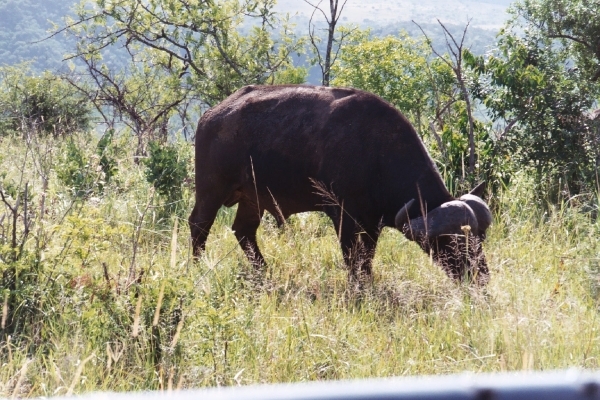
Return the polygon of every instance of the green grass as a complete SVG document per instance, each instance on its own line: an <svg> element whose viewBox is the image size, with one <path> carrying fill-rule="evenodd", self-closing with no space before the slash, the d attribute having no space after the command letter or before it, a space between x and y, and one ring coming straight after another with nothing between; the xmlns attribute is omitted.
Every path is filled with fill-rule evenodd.
<svg viewBox="0 0 600 400"><path fill-rule="evenodd" d="M359 297L347 289L347 275L331 222L318 213L294 215L283 229L278 229L273 218L267 215L259 231L259 242L270 268L259 285L230 228L235 209L222 209L211 232L206 251L197 264L190 259L189 234L185 218L193 203L191 191L184 190L181 217L164 217L158 199L144 179L142 167L133 164L129 153L122 151L116 181L85 200L73 200L54 173L63 150L59 146L37 143L28 150L22 141L3 138L0 143L0 171L6 172L1 185L33 186L29 212L35 221L19 261L13 263L24 283L19 285L14 313L24 322L8 341L4 329L0 341L0 397L59 395L107 390L120 391L375 377L402 375L508 371L527 369L544 370L571 367L598 368L600 352L598 314L600 278L600 223L575 208L557 208L544 214L528 195L531 191L526 177L517 178L512 188L493 201L497 209L485 248L492 278L484 291L452 282L419 248L394 230L386 230L380 240L374 262L374 282ZM50 176L45 202L46 214L40 217L42 163ZM11 249L6 240L0 245L5 257ZM5 217L2 234L6 235L10 227ZM3 302L8 290L0 287ZM165 296L158 304L162 284ZM158 323L152 327L158 305ZM10 266L0 263L3 273ZM21 234L23 220L17 222Z"/></svg>

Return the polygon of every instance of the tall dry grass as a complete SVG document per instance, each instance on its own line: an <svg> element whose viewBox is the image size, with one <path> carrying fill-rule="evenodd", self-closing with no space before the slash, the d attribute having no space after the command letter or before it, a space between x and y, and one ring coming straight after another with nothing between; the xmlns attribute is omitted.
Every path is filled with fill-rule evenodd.
<svg viewBox="0 0 600 400"><path fill-rule="evenodd" d="M259 231L259 243L269 266L258 285L231 229L235 209L222 209L199 263L192 262L186 221L176 218L166 219L141 170L124 153L115 184L84 200L73 200L50 169L43 216L38 214L42 184L33 155L17 140L1 139L0 150L4 181L29 182L34 194L29 207L36 220L24 248L28 253L15 264L18 273L27 274L35 269L40 274L34 287L20 287L16 303L6 301L8 290L1 288L4 311L9 303L18 307L10 312L27 322L8 335L4 327L0 343L0 397L52 396L106 390L170 390L207 386L462 372L488 372L575 367L598 368L600 353L598 314L600 279L600 223L576 207L556 207L547 212L533 202L527 177L517 177L512 187L494 200L497 209L485 248L492 278L484 290L454 283L417 246L392 229L383 232L374 261L374 283L357 296L347 289L347 276L334 229L325 217L316 213L293 216L282 230L271 216L266 216ZM186 208L191 209L192 192L185 191ZM1 262L3 272L10 266Z"/></svg>

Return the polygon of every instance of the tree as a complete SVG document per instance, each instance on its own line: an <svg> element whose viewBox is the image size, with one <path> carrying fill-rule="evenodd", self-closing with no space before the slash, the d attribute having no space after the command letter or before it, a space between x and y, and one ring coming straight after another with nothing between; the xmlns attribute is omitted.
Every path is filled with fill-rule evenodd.
<svg viewBox="0 0 600 400"><path fill-rule="evenodd" d="M410 38L406 33L402 33L398 36L387 36L383 38L372 37L369 30L355 30L348 38L340 53L338 63L332 67L333 77L332 82L334 86L350 86L376 93L391 103L407 115L420 131L422 125L421 117L426 115L426 111L433 102L431 76L439 71L430 71L427 59L428 51L423 42Z"/></svg>
<svg viewBox="0 0 600 400"><path fill-rule="evenodd" d="M19 132L23 134L33 132L57 136L69 135L75 131L88 129L91 118L91 108L87 99L75 90L62 78L47 71L38 75L33 74L28 64L18 64L18 65L0 68L0 136L9 132Z"/></svg>
<svg viewBox="0 0 600 400"><path fill-rule="evenodd" d="M191 2L186 0L125 0L113 2L94 0L89 4L85 0L77 9L77 20L67 20L66 30L78 38L78 46L73 58L97 59L103 50L123 46L125 54L134 58L142 49L150 54L154 64L178 78L198 95L204 105L211 106L219 102L243 85L268 82L279 70L292 68L291 53L301 51L302 41L296 39L285 20L279 20L273 11L274 0L207 0ZM245 18L258 21L245 35L239 30ZM275 26L281 26L279 38L275 41L273 33Z"/></svg>
<svg viewBox="0 0 600 400"><path fill-rule="evenodd" d="M555 40L528 25L522 26L515 20L500 34L496 53L477 57L466 51L464 60L480 77L473 89L474 95L483 102L491 119L501 127L495 138L507 157L511 157L518 167L535 171L538 192L550 201L558 201L564 195L568 197L583 191L595 182L598 171L597 161L599 152L594 132L590 127L588 113L598 93L584 72L575 66L568 50L555 45Z"/></svg>
<svg viewBox="0 0 600 400"><path fill-rule="evenodd" d="M464 42L469 23L467 23L462 33L462 36L458 42L451 33L439 19L437 20L443 31L447 49L449 53L443 55L437 52L432 43L423 30L418 25L426 39L434 54L451 68L455 75L464 102L465 102L468 121L469 157L468 169L469 175L473 177L475 170L475 155L476 151L475 134L475 121L472 112L472 107L466 82L466 77L463 70L463 58Z"/></svg>
<svg viewBox="0 0 600 400"><path fill-rule="evenodd" d="M145 156L147 143L151 140L166 142L168 135L169 122L172 116L179 112L185 127L189 104L193 99L190 86L183 84L178 76L170 73L157 64L152 52L142 50L132 56L132 61L119 71L113 71L96 57L79 57L86 68L80 77L66 77L71 84L86 96L103 118L109 129L113 128L116 122L122 123L129 127L137 139L136 157Z"/></svg>
<svg viewBox="0 0 600 400"><path fill-rule="evenodd" d="M544 36L550 39L558 39L563 46L570 48L579 68L584 71L584 76L596 83L600 77L600 1L596 0L525 0L514 5L513 15L524 19L529 26L537 30Z"/></svg>
<svg viewBox="0 0 600 400"><path fill-rule="evenodd" d="M329 86L331 77L332 67L334 65L342 45L347 36L351 33L352 30L342 30L340 35L336 38L335 34L337 25L342 12L347 0L345 0L340 4L338 0L329 0L329 15L320 7L322 0L315 5L307 0L303 0L314 8L313 12L309 21L309 36L320 68L322 73L322 86ZM315 32L315 25L313 21L314 16L317 11L322 14L327 24L327 40L324 55L322 55L318 45L319 39ZM334 50L334 42L338 43Z"/></svg>
<svg viewBox="0 0 600 400"><path fill-rule="evenodd" d="M136 156L145 156L148 142L153 140L166 141L172 117L179 115L186 138L186 127L194 124L193 120L205 109L218 103L243 85L251 84L298 82L305 74L305 69L292 67L291 53L301 51L302 41L296 39L285 20L278 19L272 10L274 0L232 0L191 2L184 0L125 0L113 2L94 0L82 2L76 9L77 19L67 19L64 29L78 41L75 52L66 58L77 60L82 77L69 80L74 86L88 97L110 127L117 121L126 124L138 139ZM240 32L245 19L259 21L245 33ZM275 26L281 26L281 32L275 41Z"/></svg>

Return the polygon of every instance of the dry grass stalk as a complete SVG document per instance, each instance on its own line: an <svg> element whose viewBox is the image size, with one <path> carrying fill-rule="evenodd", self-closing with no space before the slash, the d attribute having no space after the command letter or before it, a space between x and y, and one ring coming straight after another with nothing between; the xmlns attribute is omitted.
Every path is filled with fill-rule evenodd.
<svg viewBox="0 0 600 400"><path fill-rule="evenodd" d="M107 369L110 370L113 362L117 363L123 354L126 348L127 347L123 344L122 343L119 347L119 343L115 343L114 349L114 351L109 342L106 345L106 351L108 360L107 363Z"/></svg>
<svg viewBox="0 0 600 400"><path fill-rule="evenodd" d="M139 219L136 222L135 228L133 232L132 243L132 255L126 287L128 288L130 286L136 281L135 276L135 269L136 261L141 234L144 221L146 215L152 204L155 195L154 186L149 188L150 195L146 205L142 213L138 210ZM139 280L141 278L141 274L138 279Z"/></svg>
<svg viewBox="0 0 600 400"><path fill-rule="evenodd" d="M112 352L110 346L110 345L107 341L106 345L107 361L107 371L111 372L110 371L112 366Z"/></svg>
<svg viewBox="0 0 600 400"><path fill-rule="evenodd" d="M26 359L20 371L18 380L17 381L13 390L13 392L11 398L13 399L17 398L20 391L21 386L26 376L28 365L33 361L30 359Z"/></svg>
<svg viewBox="0 0 600 400"><path fill-rule="evenodd" d="M338 232L338 241L341 241L342 230L343 226L343 217L341 217L339 221ZM341 211L340 215L343 216L344 214L344 200L342 200L341 207Z"/></svg>
<svg viewBox="0 0 600 400"><path fill-rule="evenodd" d="M257 207L258 215L260 219L261 217L261 212L257 188L255 172L254 173L254 168L253 164L252 157L250 157L251 168L252 170L252 174L254 185L256 197Z"/></svg>
<svg viewBox="0 0 600 400"><path fill-rule="evenodd" d="M139 294L138 301L136 307L132 331L132 337L136 338L138 336L139 326L140 315L143 296Z"/></svg>
<svg viewBox="0 0 600 400"><path fill-rule="evenodd" d="M159 371L158 369L159 377L158 381L159 385L159 391L162 392L164 391L164 371L162 366L163 365L159 366Z"/></svg>
<svg viewBox="0 0 600 400"><path fill-rule="evenodd" d="M184 322L185 318L185 314L182 313L181 319L180 320L177 326L176 332L174 336L173 337L171 344L171 349L174 349L178 341Z"/></svg>
<svg viewBox="0 0 600 400"><path fill-rule="evenodd" d="M507 372L508 368L507 369L507 364L505 356L502 354L501 354L499 359L500 367L501 372Z"/></svg>
<svg viewBox="0 0 600 400"><path fill-rule="evenodd" d="M164 291L166 283L164 280L163 282L160 289L157 303L154 315L153 322L152 326L155 327L158 325L160 314L160 310L161 308L164 295Z"/></svg>
<svg viewBox="0 0 600 400"><path fill-rule="evenodd" d="M184 381L185 374L181 374L179 377L176 388L176 391L178 391L182 389Z"/></svg>
<svg viewBox="0 0 600 400"><path fill-rule="evenodd" d="M278 203L269 188L267 188L268 191L273 201L274 206L277 214L276 219L278 223L283 224L285 221L285 217Z"/></svg>
<svg viewBox="0 0 600 400"><path fill-rule="evenodd" d="M79 380L84 368L85 364L93 358L95 357L95 354L92 354L82 361L78 367L75 373L75 375L67 392L67 393L64 395L68 397L72 395L75 388Z"/></svg>
<svg viewBox="0 0 600 400"><path fill-rule="evenodd" d="M340 201L336 196L332 188L328 188L323 182L317 181L313 179L310 179L311 183L315 190L315 194L321 196L324 201L323 206L337 206L340 210L340 222L338 228L338 239L341 238L342 226L342 221L345 215L349 218L355 223L357 227L360 227L361 225L358 220L349 213L344 209L344 201Z"/></svg>
<svg viewBox="0 0 600 400"><path fill-rule="evenodd" d="M13 359L12 355L11 340L12 339L11 335L8 335L7 339L7 343L6 346L8 350L9 356L9 363L12 363Z"/></svg>
<svg viewBox="0 0 600 400"><path fill-rule="evenodd" d="M525 351L522 356L522 369L525 371L532 371L534 366L534 357L533 353L526 351Z"/></svg>
<svg viewBox="0 0 600 400"><path fill-rule="evenodd" d="M1 328L4 330L6 328L6 324L8 315L8 299L9 295L8 292L6 292L4 298L3 308L2 315Z"/></svg>
<svg viewBox="0 0 600 400"><path fill-rule="evenodd" d="M175 219L172 236L171 245L171 251L170 264L171 270L174 270L176 266L177 243L178 231L178 219Z"/></svg>
<svg viewBox="0 0 600 400"><path fill-rule="evenodd" d="M173 382L175 371L175 369L172 365L169 372L169 374L167 388L167 390L169 393L173 391Z"/></svg>

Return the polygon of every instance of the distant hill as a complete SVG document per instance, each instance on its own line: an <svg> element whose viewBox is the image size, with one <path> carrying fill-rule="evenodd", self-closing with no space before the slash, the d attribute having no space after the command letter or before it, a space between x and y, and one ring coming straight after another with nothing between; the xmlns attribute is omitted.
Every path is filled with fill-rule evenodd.
<svg viewBox="0 0 600 400"><path fill-rule="evenodd" d="M472 19L471 25L475 27L496 31L503 25L508 16L506 9L514 1L510 0L347 0L342 16L341 22L363 25L376 26L384 26L414 20L420 24L432 23L439 19L446 24L464 25L468 19ZM299 21L308 19L313 11L312 7L303 0L279 0L276 8L279 12L288 13ZM322 1L321 6L326 5L328 9L328 1ZM313 4L318 4L318 0L308 0ZM340 4L344 1L339 0Z"/></svg>
<svg viewBox="0 0 600 400"><path fill-rule="evenodd" d="M438 46L443 44L443 36L434 19L438 18L454 31L461 31L468 18L472 18L466 44L476 53L484 53L494 42L494 36L507 17L506 10L510 0L349 0L342 15L342 24L357 24L362 27L371 27L375 35L395 34L402 29L414 36L419 36L421 31L411 22L412 18L423 27ZM62 62L63 56L71 50L72 46L64 35L58 35L46 40L52 27L52 22L59 24L78 0L0 0L0 65L11 65L25 61L31 61L34 69L40 71L45 69L56 70L64 67ZM299 34L306 34L311 7L302 0L279 0L276 10L281 13L289 13ZM315 71L311 71L311 82L316 83L313 76Z"/></svg>
<svg viewBox="0 0 600 400"><path fill-rule="evenodd" d="M370 27L376 36L396 35L401 30L407 31L409 35L417 37L422 35L419 29L413 20L421 26L439 49L443 51L444 40L442 31L437 22L437 18L448 27L453 34L461 35L466 23L470 20L470 25L467 33L466 44L475 54L481 54L488 50L495 42L495 36L508 18L507 9L513 0L347 0L340 23L348 25L357 25L363 28ZM281 13L289 13L291 21L295 23L297 31L306 32L313 8L303 0L278 0L276 10ZM321 3L323 9L328 13L328 2ZM317 13L314 20L319 22L324 20ZM308 0L314 5L319 1Z"/></svg>
<svg viewBox="0 0 600 400"><path fill-rule="evenodd" d="M61 35L44 41L41 41L49 36L48 32L52 27L52 22L60 24L64 16L69 12L69 8L77 2L71 0L0 0L0 65L10 65L25 61L32 61L34 68L38 70L49 69L54 70L60 68L63 55L68 52L69 46L65 37Z"/></svg>
<svg viewBox="0 0 600 400"><path fill-rule="evenodd" d="M422 32L413 20L422 27L438 52L443 53L447 51L443 31L437 21L438 18L458 40L461 36L468 21L469 25L465 41L465 48L469 48L475 54L483 54L491 49L496 43L496 35L508 18L506 10L512 1L509 0L371 0L348 0L342 14L341 25L357 25L361 28L370 28L374 36L396 35L401 31L405 31L412 37L422 37ZM289 13L291 21L296 24L296 30L303 33L307 31L313 8L302 0L279 0L275 10L281 13ZM309 70L308 83L320 84L321 74L319 67L313 67ZM315 14L316 29L325 28L324 21ZM310 0L313 5L318 2Z"/></svg>

